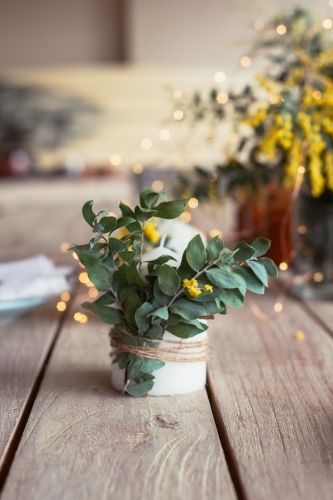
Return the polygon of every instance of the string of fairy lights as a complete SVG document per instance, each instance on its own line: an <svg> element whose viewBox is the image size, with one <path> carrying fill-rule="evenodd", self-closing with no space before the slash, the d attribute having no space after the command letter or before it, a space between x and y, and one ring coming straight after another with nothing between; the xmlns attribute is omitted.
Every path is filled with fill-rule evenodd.
<svg viewBox="0 0 333 500"><path fill-rule="evenodd" d="M284 282L273 305L274 312L279 313L283 311L283 304L292 285L299 282L312 279L317 282L323 281L323 273L311 270L304 274L288 277ZM78 278L80 282L88 288L87 293L90 299L98 298L99 293L90 280L82 264L77 262L80 269ZM263 321L268 321L272 316L263 312L251 295L250 306L254 315ZM71 297L70 292L63 292L56 306L57 310L61 312L66 310ZM304 178L305 169L301 164L298 170L298 175L292 196L293 201L297 195ZM241 236L241 232L223 233L220 229L214 228L209 231L209 236L229 237L237 238L237 235ZM145 136L140 143L141 150L148 151L154 148L153 140ZM167 142L172 136L172 132L167 128L162 128L158 135L160 141ZM88 323L88 316L76 310L73 314L74 321L83 324ZM216 97L217 102L222 105L226 104L229 99L228 93L221 90ZM120 167L122 163L122 157L116 153L110 156L110 164L115 167ZM224 71L218 70L214 76L214 80L221 85L228 77ZM243 55L238 63L244 68L248 68L252 63L251 55ZM152 182L151 186L154 191L159 192L163 190L164 184L162 180L157 179ZM289 267L289 260L295 252L294 247L287 259L279 264L280 271L287 271ZM182 121L184 117L184 112L176 107L173 113L173 117L176 123ZM133 174L140 175L146 170L142 163L136 163L132 167ZM254 22L253 27L258 32L263 31L266 25L264 21L259 19ZM227 142L232 145L238 141L238 135L231 131L227 137ZM322 21L322 27L328 30L333 27L333 22L331 18L327 18ZM217 130L211 126L206 129L206 138L214 138ZM183 163L182 155L176 155L172 162L175 167L180 167ZM281 24L276 27L276 32L283 37L287 32L287 27ZM190 212L186 211L179 218L185 223L189 223L192 217ZM174 99L181 99L184 92L180 89L173 89L172 94ZM191 198L188 205L191 210L199 207L199 201L195 198ZM65 254L71 246L67 241L60 244L60 251ZM296 340L302 341L306 338L303 331L297 331L294 335ZM307 229L305 225L298 225L297 232L302 235L306 233ZM333 8L333 0L328 1L329 6ZM125 204L130 204L130 200L122 200ZM78 262L78 257L73 253L73 258ZM216 176L215 172L211 173Z"/></svg>

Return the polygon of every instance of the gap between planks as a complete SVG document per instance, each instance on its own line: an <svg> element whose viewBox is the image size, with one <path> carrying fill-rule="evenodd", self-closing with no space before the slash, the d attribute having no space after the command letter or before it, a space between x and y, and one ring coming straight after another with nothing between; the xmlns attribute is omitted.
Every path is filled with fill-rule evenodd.
<svg viewBox="0 0 333 500"><path fill-rule="evenodd" d="M19 414L15 427L12 432L2 456L0 459L0 495L4 486L18 447L27 422L34 404L48 364L63 325L68 313L69 307L64 312L60 314L58 324L53 334L50 338L44 349L43 355L41 357L38 365L36 377L33 383ZM70 302L72 302L76 292L75 288Z"/></svg>

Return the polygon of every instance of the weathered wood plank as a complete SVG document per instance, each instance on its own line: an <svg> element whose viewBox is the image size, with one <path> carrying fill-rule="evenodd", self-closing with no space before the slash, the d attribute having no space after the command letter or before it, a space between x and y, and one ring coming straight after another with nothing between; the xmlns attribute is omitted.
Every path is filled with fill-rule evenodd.
<svg viewBox="0 0 333 500"><path fill-rule="evenodd" d="M152 397L136 398L120 395L111 388L108 337L100 333L107 329L91 319L84 325L74 322L71 314L62 330L19 447L3 492L2 500L44 500L89 499L135 500L196 499L227 500L236 498L229 475L205 390L185 396L156 398Z"/></svg>
<svg viewBox="0 0 333 500"><path fill-rule="evenodd" d="M331 334L333 337L333 302L325 301L308 301L304 303L303 307L309 311L311 311L311 314L316 318L318 322L322 323L323 325Z"/></svg>
<svg viewBox="0 0 333 500"><path fill-rule="evenodd" d="M235 462L247 500L298 500L302 498L309 500L331 500L333 487L333 342L327 333L293 299L287 299L282 313L273 313L273 291L265 297L254 298L261 310L272 316L266 322L257 318L248 306L212 322L211 330L211 341L215 352L209 367L211 397L217 408L217 416L231 446ZM295 333L301 330L306 336L302 342L296 339Z"/></svg>
<svg viewBox="0 0 333 500"><path fill-rule="evenodd" d="M11 455L20 431L20 427L27 417L26 413L32 403L35 389L57 332L60 319L60 315L56 310L54 301L48 305L43 306L9 324L0 324L0 398L1 402L0 409L0 482L7 469L8 463L11 459Z"/></svg>

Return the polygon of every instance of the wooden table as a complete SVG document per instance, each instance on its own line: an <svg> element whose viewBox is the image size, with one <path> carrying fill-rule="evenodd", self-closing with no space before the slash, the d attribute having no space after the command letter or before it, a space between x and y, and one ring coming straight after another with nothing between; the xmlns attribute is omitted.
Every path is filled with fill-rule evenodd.
<svg viewBox="0 0 333 500"><path fill-rule="evenodd" d="M272 287L264 297L249 295L246 306L210 322L210 336L213 352L209 367L209 381L206 389L185 396L132 398L115 392L110 385L110 364L107 328L91 316L85 325L72 319L87 289L78 289L65 313L57 312L55 300L0 328L0 446L1 500L108 500L163 500L167 499L230 500L332 500L333 494L333 308L331 303L303 303L287 298L282 312L277 313L272 309L279 290ZM2 261L20 254L22 245L28 255L41 250L48 254L57 253L60 242L69 236L64 229L74 212L50 207L41 213L36 198L22 210L21 202L12 203L7 189L7 205L1 207L0 242ZM79 223L75 229L77 237L86 230ZM304 340L298 340L295 333L304 332Z"/></svg>

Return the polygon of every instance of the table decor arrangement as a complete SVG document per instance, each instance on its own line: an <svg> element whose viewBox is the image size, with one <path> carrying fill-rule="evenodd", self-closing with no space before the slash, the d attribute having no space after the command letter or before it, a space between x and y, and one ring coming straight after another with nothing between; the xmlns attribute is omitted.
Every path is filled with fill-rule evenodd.
<svg viewBox="0 0 333 500"><path fill-rule="evenodd" d="M144 253L144 238L146 225L154 218L170 220L178 217L185 210L189 199L166 201L166 195L146 187L140 191L140 203L133 209L120 202L121 217L110 216L105 210L95 214L93 210L93 201L86 202L82 210L84 219L91 227L94 235L88 244L74 245L72 249L86 269L90 280L101 294L94 302L83 302L82 307L95 313L101 321L112 326L110 333L113 360L112 381L114 388L134 396L153 395L168 395L191 392L204 386L206 381L206 363L209 352L207 336L207 319L216 314L226 314L228 306L241 308L247 290L262 294L268 284L268 277L277 277L276 265L264 255L271 244L266 238L257 238L252 244L240 243L232 250L224 247L223 240L216 236L205 246L200 235L195 235L189 242L181 256L170 248L160 246ZM128 233L118 239L117 233L125 227Z"/></svg>
<svg viewBox="0 0 333 500"><path fill-rule="evenodd" d="M280 219L280 228L275 236L277 246L282 241L280 260L288 264L292 260L297 273L312 272L313 278L298 287L297 293L316 298L333 298L333 255L331 238L327 236L332 233L333 215L333 54L332 19L321 19L308 10L297 7L288 12L282 12L265 22L256 23L255 27L260 30L246 56L249 64L256 55L268 63L262 73L257 75L256 82L247 84L241 91L220 92L214 87L207 97L198 92L188 98L174 99L174 106L182 112L183 121L188 121L190 127L205 121L211 130L227 122L232 125L230 141L225 144L226 159L210 173L199 167L189 174L181 173L179 186L186 196L194 196L198 199L216 199L219 185L226 183L226 194L235 194L240 203L251 198L253 207L252 212L262 214L263 223L269 218L272 186L276 197L278 187L281 191L281 205L285 213ZM289 230L292 210L295 229L294 242L290 244Z"/></svg>

